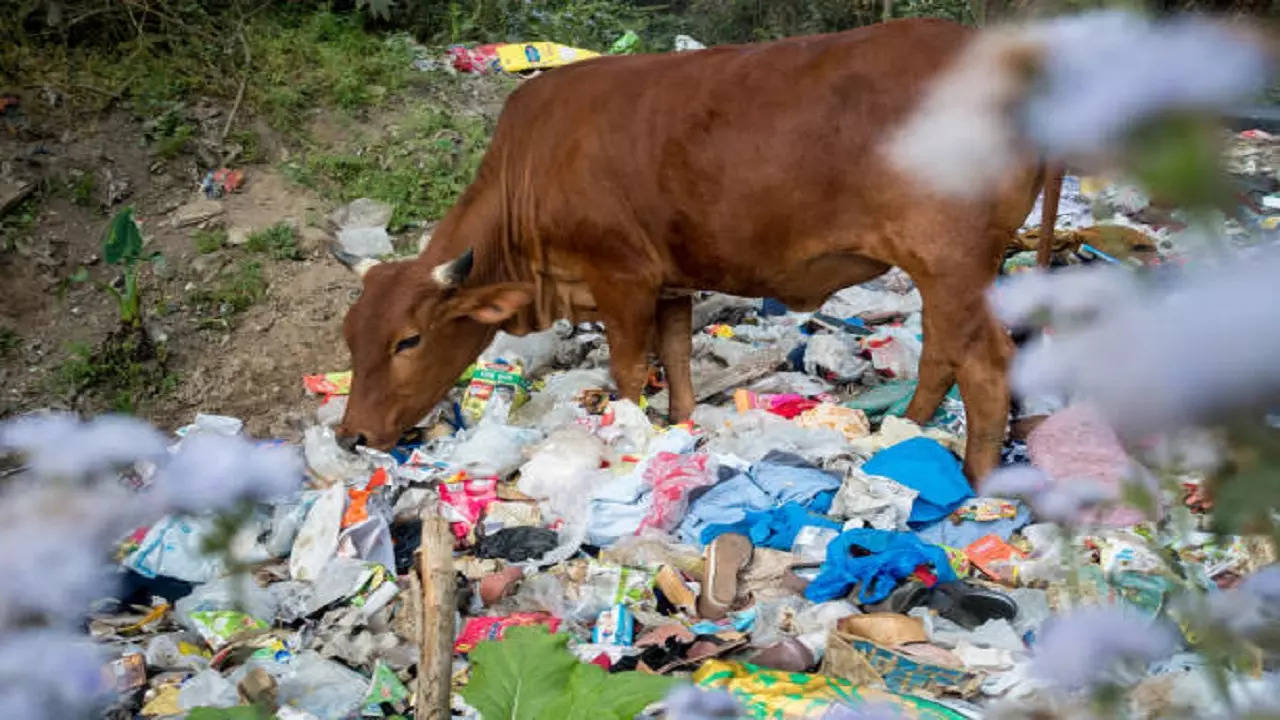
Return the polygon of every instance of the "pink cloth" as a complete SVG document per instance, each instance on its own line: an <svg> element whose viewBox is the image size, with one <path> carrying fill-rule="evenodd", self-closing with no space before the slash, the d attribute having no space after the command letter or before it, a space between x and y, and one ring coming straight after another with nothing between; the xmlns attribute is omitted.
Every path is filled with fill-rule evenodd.
<svg viewBox="0 0 1280 720"><path fill-rule="evenodd" d="M692 489L712 484L714 480L707 469L708 456L705 452L685 455L659 451L648 463L643 472L643 478L653 489L653 502L649 511L641 522L635 533L639 534L647 527L653 527L668 533L676 527L688 509L688 495Z"/></svg>
<svg viewBox="0 0 1280 720"><path fill-rule="evenodd" d="M1050 416L1031 432L1026 441L1030 461L1058 483L1068 483L1080 478L1089 478L1114 489L1116 498L1121 496L1124 484L1130 473L1131 461L1116 435L1098 410L1088 405L1081 404L1071 406ZM1102 512L1092 511L1079 518L1079 522L1114 526L1131 526L1146 519L1136 507L1113 506Z"/></svg>

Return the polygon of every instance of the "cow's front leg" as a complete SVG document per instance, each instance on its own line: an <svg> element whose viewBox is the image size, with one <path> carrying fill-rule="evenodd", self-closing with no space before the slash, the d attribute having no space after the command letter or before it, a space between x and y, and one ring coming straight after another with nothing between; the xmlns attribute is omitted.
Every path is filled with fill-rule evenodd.
<svg viewBox="0 0 1280 720"><path fill-rule="evenodd" d="M692 383L691 363L692 343L691 336L692 326L692 295L677 296L658 300L657 313L657 325L659 352L665 371L669 396L669 414L671 422L682 422L689 419L695 406L695 398Z"/></svg>
<svg viewBox="0 0 1280 720"><path fill-rule="evenodd" d="M592 288L601 318L604 322L609 345L611 371L620 397L639 402L648 374L647 356L650 340L653 336L657 295L656 289L649 291L639 289L633 284L629 287L625 281L619 280Z"/></svg>

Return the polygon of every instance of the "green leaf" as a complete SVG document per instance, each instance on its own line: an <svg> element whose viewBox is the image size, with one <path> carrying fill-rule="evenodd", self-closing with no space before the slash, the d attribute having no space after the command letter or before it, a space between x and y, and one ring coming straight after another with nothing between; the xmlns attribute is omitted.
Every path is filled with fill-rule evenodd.
<svg viewBox="0 0 1280 720"><path fill-rule="evenodd" d="M502 641L481 641L470 654L473 678L461 692L463 698L487 720L629 720L647 705L660 699L677 681L671 678L634 672L608 674L597 666L581 663L567 650L568 635L550 635L542 626L521 626L508 629Z"/></svg>
<svg viewBox="0 0 1280 720"><path fill-rule="evenodd" d="M68 282L73 283L82 283L89 280L89 276L88 269L82 265L73 273L68 278Z"/></svg>
<svg viewBox="0 0 1280 720"><path fill-rule="evenodd" d="M124 208L113 219L103 244L104 258L107 263L113 265L136 260L141 255L142 243L141 235L133 216L133 208Z"/></svg>
<svg viewBox="0 0 1280 720"><path fill-rule="evenodd" d="M566 692L560 700L548 707L544 717L560 720L595 720L599 718L613 718L617 720L631 720L647 706L665 696L669 689L678 681L673 678L637 672L627 672L610 674L594 664L580 663L573 668Z"/></svg>
<svg viewBox="0 0 1280 720"><path fill-rule="evenodd" d="M577 660L566 648L568 636L564 634L550 635L540 628L512 627L505 632L503 641L482 641L471 651L472 678L461 694L468 703L477 709L484 720L539 720L542 711L563 693Z"/></svg>

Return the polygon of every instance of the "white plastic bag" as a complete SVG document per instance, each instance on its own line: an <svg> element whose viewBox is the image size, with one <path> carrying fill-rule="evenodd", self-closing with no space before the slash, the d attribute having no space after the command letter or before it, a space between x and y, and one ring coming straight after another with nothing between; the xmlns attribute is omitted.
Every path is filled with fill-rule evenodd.
<svg viewBox="0 0 1280 720"><path fill-rule="evenodd" d="M335 484L321 493L309 512L295 539L289 563L291 578L298 580L315 580L335 553L345 504L346 494L345 485Z"/></svg>

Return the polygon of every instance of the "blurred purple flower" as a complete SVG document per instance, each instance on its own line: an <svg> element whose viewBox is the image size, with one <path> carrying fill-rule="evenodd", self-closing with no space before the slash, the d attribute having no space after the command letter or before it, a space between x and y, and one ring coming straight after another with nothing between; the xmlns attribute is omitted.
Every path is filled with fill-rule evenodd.
<svg viewBox="0 0 1280 720"><path fill-rule="evenodd" d="M1155 22L1134 14L1120 11L1104 11L1060 18L1031 28L1043 43L1044 55L1036 91L1026 105L1026 130L1051 154L1090 153L1106 148L1134 124L1160 112L1218 108L1261 91L1266 85L1269 67L1262 49L1221 25L1196 16Z"/></svg>
<svg viewBox="0 0 1280 720"><path fill-rule="evenodd" d="M170 511L201 512L227 509L236 502L242 500L265 501L298 490L304 475L304 464L296 448L281 446L261 446L241 437L201 433L186 437L174 455L160 468L155 487L159 499Z"/></svg>
<svg viewBox="0 0 1280 720"><path fill-rule="evenodd" d="M681 685L672 690L668 695L666 701L666 716L672 720L734 720L740 717L740 709L738 703L726 690L706 690L690 685Z"/></svg>
<svg viewBox="0 0 1280 720"><path fill-rule="evenodd" d="M102 652L84 637L47 630L25 630L6 634L0 638L0 717L27 720L59 720L90 717L113 697L102 670L105 659Z"/></svg>
<svg viewBox="0 0 1280 720"><path fill-rule="evenodd" d="M1086 512L1101 504L1118 500L1118 490L1115 486L1087 477L1072 478L1056 481L1045 473L1030 465L1017 465L1000 468L992 472L982 483L982 490L985 495L1022 497L1029 503L1036 517L1040 519L1066 523L1080 522Z"/></svg>
<svg viewBox="0 0 1280 720"><path fill-rule="evenodd" d="M1095 402L1119 432L1131 436L1175 429L1213 418L1225 411L1256 406L1280 398L1280 332L1273 331L1280 326L1280 256L1273 251L1186 277L1172 294L1147 293L1127 302L1112 305L1088 328L1064 331L1026 346L1012 363L1013 390L1024 395L1056 394L1083 397ZM1026 283L1046 282L1050 289L1049 308L1072 301L1059 295L1066 286L1055 281L1027 278ZM1004 310L1023 312L1025 304L1021 299ZM998 309L1008 296L997 291L994 301Z"/></svg>
<svg viewBox="0 0 1280 720"><path fill-rule="evenodd" d="M1209 595L1209 618L1246 638L1265 631L1274 632L1280 625L1280 565L1271 565L1246 578L1235 588Z"/></svg>
<svg viewBox="0 0 1280 720"><path fill-rule="evenodd" d="M85 423L72 414L55 413L23 416L0 424L0 451L17 451L23 454L32 471L42 478L59 479L82 479L89 475L130 464L141 459L154 459L164 454L165 444L163 436L144 421L128 416L104 415Z"/></svg>
<svg viewBox="0 0 1280 720"><path fill-rule="evenodd" d="M1121 607L1090 607L1075 610L1053 618L1047 623L1033 650L1032 673L1045 681L1067 689L1076 689L1115 682L1119 666L1131 663L1147 664L1170 655L1178 646L1177 636L1167 625Z"/></svg>

